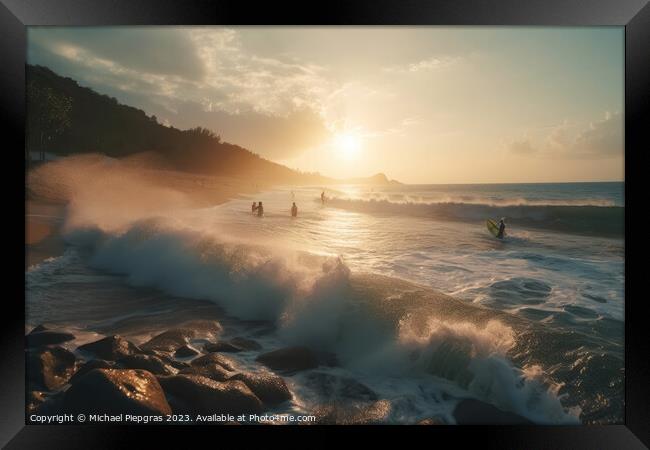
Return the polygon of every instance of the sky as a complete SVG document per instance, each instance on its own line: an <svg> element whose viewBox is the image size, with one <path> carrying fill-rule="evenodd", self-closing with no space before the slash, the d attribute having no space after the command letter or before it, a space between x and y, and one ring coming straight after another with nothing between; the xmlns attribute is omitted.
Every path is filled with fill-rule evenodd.
<svg viewBox="0 0 650 450"><path fill-rule="evenodd" d="M618 27L216 27L29 27L27 62L46 66L89 87L156 116L159 122L184 129L200 126L213 130L226 141L245 147L264 157L296 169L341 178L369 176L380 172L405 183L489 183L584 181L619 181L624 179L624 28Z"/></svg>

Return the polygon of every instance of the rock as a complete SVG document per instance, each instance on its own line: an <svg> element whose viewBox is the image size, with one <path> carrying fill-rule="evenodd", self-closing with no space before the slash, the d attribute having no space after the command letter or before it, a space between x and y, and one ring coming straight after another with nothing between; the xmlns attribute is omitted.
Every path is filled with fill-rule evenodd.
<svg viewBox="0 0 650 450"><path fill-rule="evenodd" d="M312 369L318 366L319 362L317 357L309 348L296 346L297 347L288 347L262 354L255 360L275 370L280 370L288 372L295 372L303 370Z"/></svg>
<svg viewBox="0 0 650 450"><path fill-rule="evenodd" d="M166 363L159 357L152 355L133 354L119 359L118 362L122 367L130 369L140 369L145 370L157 375L172 375L177 373L177 369Z"/></svg>
<svg viewBox="0 0 650 450"><path fill-rule="evenodd" d="M219 322L215 320L190 320L192 321L183 322L180 328L191 329L203 335L208 334L215 336L219 334L223 331L223 328Z"/></svg>
<svg viewBox="0 0 650 450"><path fill-rule="evenodd" d="M187 368L181 369L180 374L191 374L204 376L213 380L221 382L228 380L233 374L233 372L226 369L219 365L215 364L209 364L211 365L195 366L191 366Z"/></svg>
<svg viewBox="0 0 650 450"><path fill-rule="evenodd" d="M234 380L220 382L198 375L180 374L175 376L159 378L161 384L166 392L182 402L187 411L199 414L259 414L262 410L262 402L242 381Z"/></svg>
<svg viewBox="0 0 650 450"><path fill-rule="evenodd" d="M525 418L514 413L500 410L494 406L482 401L474 399L463 399L455 408L453 415L458 425L504 425L532 424L534 423Z"/></svg>
<svg viewBox="0 0 650 450"><path fill-rule="evenodd" d="M200 354L197 350L192 347L188 345L184 345L176 350L175 355L177 357L189 357L194 356Z"/></svg>
<svg viewBox="0 0 650 450"><path fill-rule="evenodd" d="M103 414L166 415L172 412L161 387L155 376L149 372L144 370L116 369L94 369L77 380L65 393L63 400L63 410L68 413Z"/></svg>
<svg viewBox="0 0 650 450"><path fill-rule="evenodd" d="M377 394L368 387L352 378L338 376L322 372L315 372L307 374L306 380L309 388L323 398L334 400L350 401L350 400L370 402L378 400Z"/></svg>
<svg viewBox="0 0 650 450"><path fill-rule="evenodd" d="M27 396L26 402L27 404L27 413L31 414L35 413L41 405L46 399L46 393L41 391L30 391Z"/></svg>
<svg viewBox="0 0 650 450"><path fill-rule="evenodd" d="M159 357L162 361L176 369L181 370L190 367L189 363L181 361L177 361L164 352L154 350L150 350L143 353Z"/></svg>
<svg viewBox="0 0 650 450"><path fill-rule="evenodd" d="M41 346L58 344L75 339L74 335L70 333L58 331L43 330L36 332L33 331L25 336L27 348L31 348Z"/></svg>
<svg viewBox="0 0 650 450"><path fill-rule="evenodd" d="M186 345L190 339L193 339L197 334L195 330L182 328L168 330L152 338L141 346L142 349L147 351L151 350L155 350L169 352L173 352L180 347Z"/></svg>
<svg viewBox="0 0 650 450"><path fill-rule="evenodd" d="M240 348L244 351L255 350L259 350L263 348L258 342L254 340L241 337L235 337L228 342L235 346Z"/></svg>
<svg viewBox="0 0 650 450"><path fill-rule="evenodd" d="M291 399L292 395L282 377L269 373L248 373L242 372L234 375L229 378L231 380L242 380L260 400L267 406L272 406L286 401Z"/></svg>
<svg viewBox="0 0 650 450"><path fill-rule="evenodd" d="M94 359L88 361L79 367L72 377L70 378L69 383L74 383L80 378L92 370L97 369L107 369L114 368L114 364L115 363L99 359Z"/></svg>
<svg viewBox="0 0 650 450"><path fill-rule="evenodd" d="M195 359L191 362L189 367L181 370L181 374L199 375L221 382L228 380L233 374L237 367L237 363L232 359L220 354L212 353Z"/></svg>
<svg viewBox="0 0 650 450"><path fill-rule="evenodd" d="M88 344L83 345L77 348L80 351L87 352L92 354L99 358L107 360L115 360L137 353L141 353L141 349L134 344L118 335L113 335Z"/></svg>
<svg viewBox="0 0 650 450"><path fill-rule="evenodd" d="M443 419L436 417L432 417L434 418L429 418L423 419L418 422L417 421L417 425L446 425L445 421Z"/></svg>
<svg viewBox="0 0 650 450"><path fill-rule="evenodd" d="M165 361L173 367L178 370L182 370L191 367L190 364L182 361L177 361L170 359Z"/></svg>
<svg viewBox="0 0 650 450"><path fill-rule="evenodd" d="M51 329L50 327L43 324L40 324L31 330L29 334L34 333L45 331L47 331Z"/></svg>
<svg viewBox="0 0 650 450"><path fill-rule="evenodd" d="M229 371L235 371L238 365L234 360L223 355L215 353L211 353L200 357L193 360L190 364L193 367L208 366L216 364L216 365L220 366Z"/></svg>
<svg viewBox="0 0 650 450"><path fill-rule="evenodd" d="M29 351L27 355L27 374L28 384L37 390L44 390L49 391L57 389L66 384L74 371L75 367L76 359L75 355L69 351L61 347L45 347Z"/></svg>
<svg viewBox="0 0 650 450"><path fill-rule="evenodd" d="M383 424L388 422L388 417L391 410L391 403L387 400L380 400L367 405L352 405L346 406L342 405L326 405L316 408L313 414L316 416L317 420L314 424L349 425Z"/></svg>
<svg viewBox="0 0 650 450"><path fill-rule="evenodd" d="M211 320L195 320L182 323L182 326L168 330L154 337L140 346L144 350L157 350L171 353L180 347L189 343L189 340L196 338L199 334L215 336L221 332L222 328L218 321Z"/></svg>
<svg viewBox="0 0 650 450"><path fill-rule="evenodd" d="M243 351L243 349L233 344L228 342L221 341L216 343L208 343L204 345L203 349L207 352L239 352Z"/></svg>
<svg viewBox="0 0 650 450"><path fill-rule="evenodd" d="M60 414L61 410L62 399L64 395L64 391L60 391L53 393L46 393L38 392L33 397L30 393L30 400L28 404L28 409L32 414L45 415L53 415ZM29 407L33 407L32 411Z"/></svg>
<svg viewBox="0 0 650 450"><path fill-rule="evenodd" d="M262 348L260 344L253 340L241 337L236 337L228 341L220 341L216 343L208 343L204 346L204 350L208 352L241 352L245 351L258 350Z"/></svg>

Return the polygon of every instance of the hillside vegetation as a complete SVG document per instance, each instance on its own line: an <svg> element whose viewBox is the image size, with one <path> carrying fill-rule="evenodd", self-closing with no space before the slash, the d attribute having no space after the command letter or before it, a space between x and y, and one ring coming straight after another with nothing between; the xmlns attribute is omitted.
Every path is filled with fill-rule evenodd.
<svg viewBox="0 0 650 450"><path fill-rule="evenodd" d="M156 116L149 116L142 110L121 104L115 99L79 85L75 80L60 76L46 67L27 65L26 70L27 92L27 122L26 151L50 152L61 156L85 153L99 153L119 158L144 152L153 152L161 156L169 165L177 170L206 175L242 177L265 183L300 184L327 184L347 182L326 177L316 173L303 173L268 160L240 146L222 141L219 135L210 130L199 127L187 130L182 130L158 123ZM367 179L355 179L356 182L382 183L388 181L384 174L379 174Z"/></svg>

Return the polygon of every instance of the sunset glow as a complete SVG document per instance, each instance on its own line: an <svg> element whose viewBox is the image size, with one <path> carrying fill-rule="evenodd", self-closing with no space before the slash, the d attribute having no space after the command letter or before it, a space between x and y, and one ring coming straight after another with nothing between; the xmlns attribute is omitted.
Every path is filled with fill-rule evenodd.
<svg viewBox="0 0 650 450"><path fill-rule="evenodd" d="M333 144L338 154L345 160L356 160L360 158L361 154L361 138L359 135L352 133L342 133L335 136L333 140Z"/></svg>
<svg viewBox="0 0 650 450"><path fill-rule="evenodd" d="M93 27L52 29L38 27L29 29L28 63L44 65L122 103L138 107L162 123L181 129L203 126L218 134L221 138L291 168L332 177L366 177L382 171L391 178L408 183L489 183L563 181L611 181L623 179L623 28L393 27L316 27L198 27L150 28L122 27L110 30Z"/></svg>

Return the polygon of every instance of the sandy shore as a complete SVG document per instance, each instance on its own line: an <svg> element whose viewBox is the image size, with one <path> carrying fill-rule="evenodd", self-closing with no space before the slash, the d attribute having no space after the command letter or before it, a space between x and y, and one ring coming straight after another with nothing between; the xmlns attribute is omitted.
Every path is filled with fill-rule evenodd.
<svg viewBox="0 0 650 450"><path fill-rule="evenodd" d="M119 166L86 172L83 165L66 167L62 160L36 167L29 172L27 186L25 245L26 249L25 268L39 263L48 258L61 255L66 247L61 235L62 228L65 220L66 206L72 197L83 192L95 183L104 183L100 186L108 195L99 197L105 204L106 210L145 207L149 204L132 204L128 205L120 204L125 197L110 196L111 191L131 181L135 190L143 186L155 193L163 189L165 193L176 192L181 196L186 207L206 207L224 203L240 195L252 194L267 187L255 181L232 177L217 177L193 174L155 167L138 166L130 161L121 162ZM82 156L82 161L94 158L101 158L101 155Z"/></svg>
<svg viewBox="0 0 650 450"><path fill-rule="evenodd" d="M25 249L26 253L25 264L26 269L30 266L37 264L48 258L62 254L64 249L64 243L60 233L61 225L62 227L65 211L65 204L59 203L49 202L45 200L28 200L26 203L26 214L25 221L26 225L25 234Z"/></svg>

